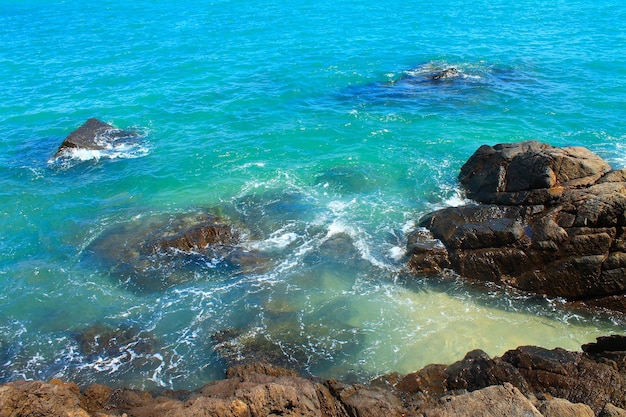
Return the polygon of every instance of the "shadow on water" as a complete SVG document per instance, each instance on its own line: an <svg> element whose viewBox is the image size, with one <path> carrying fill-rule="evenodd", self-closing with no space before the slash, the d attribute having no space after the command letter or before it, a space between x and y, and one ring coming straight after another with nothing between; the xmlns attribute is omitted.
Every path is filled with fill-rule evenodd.
<svg viewBox="0 0 626 417"><path fill-rule="evenodd" d="M384 185L383 179L371 169L365 167L355 166L335 166L319 172L314 176L313 185L322 187L331 191L342 195L353 194L361 194L373 191Z"/></svg>

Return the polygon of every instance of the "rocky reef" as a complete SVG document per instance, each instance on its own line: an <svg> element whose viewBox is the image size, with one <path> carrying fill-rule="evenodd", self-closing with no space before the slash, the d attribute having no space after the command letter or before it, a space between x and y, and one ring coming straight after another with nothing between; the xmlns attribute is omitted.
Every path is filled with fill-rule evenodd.
<svg viewBox="0 0 626 417"><path fill-rule="evenodd" d="M212 382L194 391L165 391L154 393L133 389L93 385L81 389L77 384L59 381L15 381L0 386L0 416L135 416L139 417L159 415L176 416L251 417L263 416L338 417L524 416L550 417L577 416L626 416L626 336L599 337L597 342L583 346L581 352L525 346L507 352L501 357L491 358L480 350L469 352L464 359L450 365L434 364L406 376L389 375L377 379L368 384L349 385L335 380L322 380L301 377L295 371L260 362L246 363L229 368L225 379Z"/></svg>
<svg viewBox="0 0 626 417"><path fill-rule="evenodd" d="M467 280L495 282L530 293L562 298L590 307L626 313L626 170L613 170L603 159L582 147L559 148L535 141L480 147L461 168L459 179L467 194L476 204L448 208L428 214L419 221L420 228L408 237L409 268L420 274L437 274L448 268Z"/></svg>

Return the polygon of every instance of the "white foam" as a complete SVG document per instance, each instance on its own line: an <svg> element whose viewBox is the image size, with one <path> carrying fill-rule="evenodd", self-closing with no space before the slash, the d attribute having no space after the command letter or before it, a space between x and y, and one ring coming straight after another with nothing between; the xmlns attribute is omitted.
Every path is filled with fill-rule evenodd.
<svg viewBox="0 0 626 417"><path fill-rule="evenodd" d="M49 160L48 164L58 164L63 167L71 166L72 162L97 161L101 159L130 159L142 157L148 154L150 149L143 140L143 136L131 136L112 139L107 139L106 133L96 138L96 142L102 149L66 148L56 157Z"/></svg>
<svg viewBox="0 0 626 417"><path fill-rule="evenodd" d="M269 238L262 241L256 242L251 242L248 246L252 249L265 250L278 249L285 248L298 239L299 235L294 232L286 232L280 229L279 231L272 233Z"/></svg>
<svg viewBox="0 0 626 417"><path fill-rule="evenodd" d="M399 261L405 256L406 252L405 248L397 246L393 246L389 251L389 257L395 261Z"/></svg>

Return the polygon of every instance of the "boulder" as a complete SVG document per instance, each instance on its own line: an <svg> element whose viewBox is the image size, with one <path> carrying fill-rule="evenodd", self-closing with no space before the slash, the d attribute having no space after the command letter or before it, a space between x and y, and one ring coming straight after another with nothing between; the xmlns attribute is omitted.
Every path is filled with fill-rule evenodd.
<svg viewBox="0 0 626 417"><path fill-rule="evenodd" d="M542 415L528 399L516 388L510 384L504 384L487 387L477 391L455 396L447 396L440 399L436 406L426 410L423 415L429 416L448 417L473 417L477 416L486 417L499 417L503 416L512 417L542 417Z"/></svg>
<svg viewBox="0 0 626 417"><path fill-rule="evenodd" d="M512 144L480 147L461 169L459 178L469 197L479 203L447 208L426 215L419 222L420 229L408 236L409 267L419 274L436 274L447 268L470 280L489 281L512 286L520 290L582 302L591 307L602 307L626 313L626 174L622 171L612 171L605 161L584 148L558 148L532 141ZM430 251L433 239L441 244Z"/></svg>
<svg viewBox="0 0 626 417"><path fill-rule="evenodd" d="M461 75L459 71L456 68L452 67L448 67L434 74L432 77L433 80L438 80L452 78L457 77Z"/></svg>
<svg viewBox="0 0 626 417"><path fill-rule="evenodd" d="M595 417L593 410L585 404L578 403L574 404L567 400L558 398L553 398L539 404L537 408L544 417Z"/></svg>
<svg viewBox="0 0 626 417"><path fill-rule="evenodd" d="M100 150L106 149L121 139L139 136L136 132L120 130L115 128L111 125L94 118L90 118L82 125L67 136L62 143L55 154L55 158L65 155L73 149Z"/></svg>

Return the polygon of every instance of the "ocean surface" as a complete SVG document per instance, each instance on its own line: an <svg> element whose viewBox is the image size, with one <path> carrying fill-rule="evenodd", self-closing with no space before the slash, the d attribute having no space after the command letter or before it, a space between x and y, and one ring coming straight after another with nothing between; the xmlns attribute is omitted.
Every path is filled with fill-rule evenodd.
<svg viewBox="0 0 626 417"><path fill-rule="evenodd" d="M467 203L456 181L460 167L480 145L535 139L558 146L585 145L618 169L626 165L626 1L443 0L438 2L381 0L259 1L222 0L173 3L159 0L115 1L0 0L0 382L26 378L57 378L151 389L189 389L223 376L226 365L255 354L285 362L310 375L362 381L390 372L410 373L429 363L452 363L478 347L493 356L525 344L575 349L601 335L624 331L624 321L567 309L560 300L530 297L497 288L476 288L451 275L431 279L406 273L405 238L422 215L442 207ZM189 224L208 213L220 216L239 230L244 240L234 258L190 252L141 258L132 249L142 237L174 225ZM131 141L113 144L103 151L77 152L62 158L53 158L63 139L91 116L140 135ZM433 80L445 68L456 68L457 77Z"/></svg>

